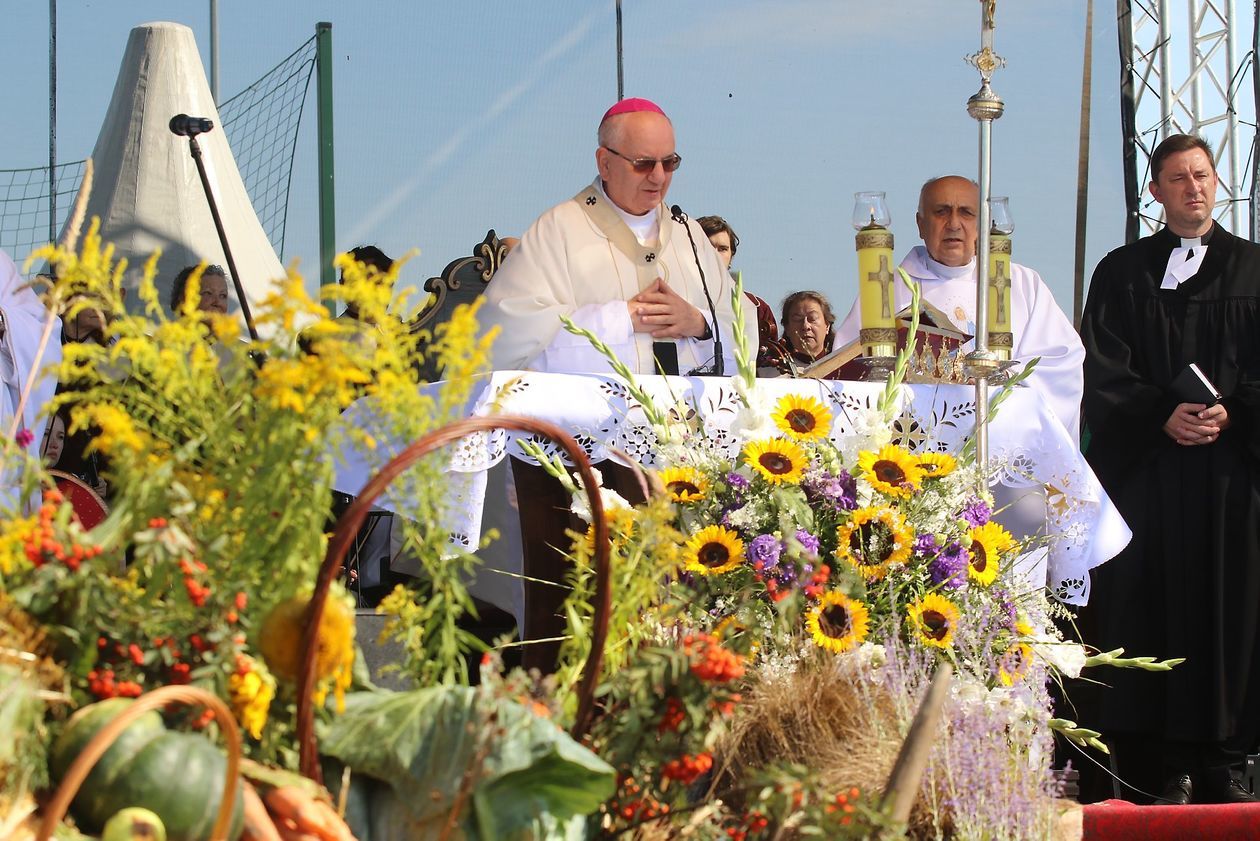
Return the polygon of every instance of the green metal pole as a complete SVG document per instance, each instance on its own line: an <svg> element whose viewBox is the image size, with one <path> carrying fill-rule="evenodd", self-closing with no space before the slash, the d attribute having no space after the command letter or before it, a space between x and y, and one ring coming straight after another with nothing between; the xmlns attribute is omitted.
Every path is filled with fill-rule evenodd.
<svg viewBox="0 0 1260 841"><path fill-rule="evenodd" d="M331 285L337 281L332 259L336 256L335 233L335 197L332 72L332 24L328 22L319 22L316 27L317 43L317 130L318 136L320 275L321 286Z"/></svg>

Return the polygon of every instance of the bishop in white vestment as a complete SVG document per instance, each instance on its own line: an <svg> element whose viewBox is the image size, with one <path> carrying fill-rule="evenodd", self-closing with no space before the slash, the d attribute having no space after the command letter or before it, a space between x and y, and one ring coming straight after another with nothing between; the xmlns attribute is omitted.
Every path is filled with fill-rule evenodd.
<svg viewBox="0 0 1260 841"><path fill-rule="evenodd" d="M672 124L656 105L641 99L625 99L612 107L601 122L596 160L599 174L592 184L548 211L530 226L487 288L480 316L484 328L501 328L491 355L495 369L523 369L562 373L610 373L609 363L585 339L564 330L561 315L594 332L634 373L654 373L662 341L675 345L679 373L713 367L716 337L721 339L725 374L735 373L732 281L698 223L674 219L664 199L681 158L675 152ZM745 330L751 349L757 346L755 311L745 308ZM714 325L705 293L706 283L719 322Z"/></svg>

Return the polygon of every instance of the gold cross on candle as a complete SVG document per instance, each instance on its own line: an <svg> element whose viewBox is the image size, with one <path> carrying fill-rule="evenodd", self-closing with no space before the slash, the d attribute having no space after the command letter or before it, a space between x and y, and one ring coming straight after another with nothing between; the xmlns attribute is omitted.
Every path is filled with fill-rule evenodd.
<svg viewBox="0 0 1260 841"><path fill-rule="evenodd" d="M1006 307L1007 296L1002 293L1010 288L1011 282L1006 270L1007 265L1004 260L996 261L996 270L989 283L995 291L997 303L996 318L999 323L1007 322Z"/></svg>
<svg viewBox="0 0 1260 841"><path fill-rule="evenodd" d="M880 254L879 271L868 272L868 281L878 283L881 287L881 301L882 307L881 316L885 318L891 318L890 286L894 278L886 255Z"/></svg>

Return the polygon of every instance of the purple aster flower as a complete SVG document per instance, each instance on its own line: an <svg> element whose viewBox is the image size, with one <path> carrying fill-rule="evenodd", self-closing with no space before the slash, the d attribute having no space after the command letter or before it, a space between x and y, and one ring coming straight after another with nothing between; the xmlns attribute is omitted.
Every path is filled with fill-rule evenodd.
<svg viewBox="0 0 1260 841"><path fill-rule="evenodd" d="M746 551L746 556L758 571L762 571L773 568L778 564L780 556L783 550L783 544L772 534L761 534L754 538L748 545Z"/></svg>
<svg viewBox="0 0 1260 841"><path fill-rule="evenodd" d="M817 555L820 550L820 541L818 537L803 529L798 529L795 535L796 539L805 550L812 554Z"/></svg>
<svg viewBox="0 0 1260 841"><path fill-rule="evenodd" d="M736 472L729 472L725 478L726 482L733 490L746 490L750 483L748 479L742 475Z"/></svg>
<svg viewBox="0 0 1260 841"><path fill-rule="evenodd" d="M925 533L919 535L915 538L912 551L915 556L925 558L935 555L940 549L935 535L931 533Z"/></svg>
<svg viewBox="0 0 1260 841"><path fill-rule="evenodd" d="M992 513L991 508L984 501L977 497L971 497L964 506L961 512L961 518L974 528L985 524L990 520Z"/></svg>
<svg viewBox="0 0 1260 841"><path fill-rule="evenodd" d="M802 482L802 486L805 490L809 498L816 500L820 499L829 503L837 510L854 510L856 506L856 479L843 469L838 475L834 475L825 470L811 470Z"/></svg>
<svg viewBox="0 0 1260 841"><path fill-rule="evenodd" d="M928 571L932 582L947 589L959 589L965 584L968 559L968 553L965 547L956 541L943 548L929 564Z"/></svg>

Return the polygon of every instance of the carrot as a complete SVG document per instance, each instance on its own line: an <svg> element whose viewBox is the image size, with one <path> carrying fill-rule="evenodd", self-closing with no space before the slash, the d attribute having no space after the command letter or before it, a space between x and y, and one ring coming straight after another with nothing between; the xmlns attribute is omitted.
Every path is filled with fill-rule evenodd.
<svg viewBox="0 0 1260 841"><path fill-rule="evenodd" d="M294 787L286 786L270 790L265 797L266 806L277 819L276 823L285 839L298 839L308 835L319 841L354 841L353 835L345 822L327 801L312 797L307 791Z"/></svg>
<svg viewBox="0 0 1260 841"><path fill-rule="evenodd" d="M273 821L256 790L250 783L244 781L243 786L244 816L244 825L242 841L283 841Z"/></svg>

